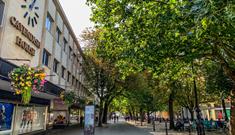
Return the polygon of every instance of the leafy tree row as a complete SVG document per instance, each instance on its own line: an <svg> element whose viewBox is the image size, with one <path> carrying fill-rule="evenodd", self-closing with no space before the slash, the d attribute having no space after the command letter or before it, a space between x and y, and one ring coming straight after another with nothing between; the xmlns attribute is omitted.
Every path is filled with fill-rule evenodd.
<svg viewBox="0 0 235 135"><path fill-rule="evenodd" d="M221 68L225 76L227 76L232 83L232 87L227 93L231 93L231 101L232 105L231 114L231 126L234 127L235 123L235 113L234 109L235 103L234 99L235 91L235 49L234 45L235 41L234 36L235 38L235 9L234 11L235 4L234 0L221 1L215 0L206 1L202 0L180 0L182 1L171 0L167 1L163 0L150 0L146 1L142 0L87 0L88 4L92 7L92 19L96 24L97 28L102 29L102 31L99 35L99 41L102 43L99 47L99 53L106 59L112 58L115 64L124 75L128 76L129 73L135 71L140 72L146 70L150 71L156 76L160 76L167 65L172 70L162 73L171 73L177 74L182 70L178 70L178 66L174 67L174 64L181 63L188 65L197 63L206 59L212 61ZM193 83L193 89L197 89L201 86L197 80L197 72L191 74L194 80ZM175 85L177 84L178 79L168 77L168 86ZM235 129L232 129L232 134L235 134ZM171 91L174 94L175 92Z"/></svg>

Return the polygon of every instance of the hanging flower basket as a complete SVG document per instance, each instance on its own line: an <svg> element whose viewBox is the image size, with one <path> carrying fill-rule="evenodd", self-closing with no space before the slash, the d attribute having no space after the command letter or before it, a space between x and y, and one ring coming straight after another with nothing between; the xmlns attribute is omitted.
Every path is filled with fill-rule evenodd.
<svg viewBox="0 0 235 135"><path fill-rule="evenodd" d="M69 106L70 106L75 103L77 98L76 99L76 95L74 91L63 91L60 95L60 97L65 103L66 104Z"/></svg>
<svg viewBox="0 0 235 135"><path fill-rule="evenodd" d="M38 67L34 68L32 68L27 65L23 65L18 68L16 68L11 72L9 73L9 77L11 80L11 85L17 95L21 95L22 97L22 102L23 104L27 104L30 102L31 98L32 90L34 93L38 93L43 90L44 83L46 82L45 79L46 75L43 68Z"/></svg>

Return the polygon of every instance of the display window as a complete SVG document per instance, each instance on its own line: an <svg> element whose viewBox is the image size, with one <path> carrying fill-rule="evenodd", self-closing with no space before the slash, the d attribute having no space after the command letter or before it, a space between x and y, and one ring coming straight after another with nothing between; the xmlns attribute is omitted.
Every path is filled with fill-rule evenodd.
<svg viewBox="0 0 235 135"><path fill-rule="evenodd" d="M16 119L16 123L15 132L19 134L27 133L30 132L39 130L43 130L45 125L46 109L46 107L29 107L19 106L17 109L17 114L15 118Z"/></svg>
<svg viewBox="0 0 235 135"><path fill-rule="evenodd" d="M54 111L53 114L53 121L54 119L53 124L56 125L63 125L67 124L68 120L67 122L67 111Z"/></svg>
<svg viewBox="0 0 235 135"><path fill-rule="evenodd" d="M71 124L75 124L79 123L79 110L75 109L71 109L70 116L70 122Z"/></svg>
<svg viewBox="0 0 235 135"><path fill-rule="evenodd" d="M0 132L2 131L11 130L12 126L12 120L13 116L14 106L13 104L5 103L1 103L0 101Z"/></svg>

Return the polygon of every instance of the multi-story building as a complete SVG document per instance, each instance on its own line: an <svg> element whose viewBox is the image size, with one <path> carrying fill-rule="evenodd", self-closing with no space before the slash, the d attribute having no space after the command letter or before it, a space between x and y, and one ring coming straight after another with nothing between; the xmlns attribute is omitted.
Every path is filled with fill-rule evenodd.
<svg viewBox="0 0 235 135"><path fill-rule="evenodd" d="M65 90L74 90L75 93L80 96L86 96L86 90L84 86L84 77L82 69L83 54L77 39L61 6L58 0L0 0L0 112L0 133L15 134L13 135L36 131L45 130L48 124L53 122L59 116L69 117L68 110L68 106L64 104L59 97L61 92ZM28 64L32 67L40 66L45 68L46 73L48 76L46 78L47 82L44 87L44 92L37 94L33 94L30 104L26 106L21 104L20 96L14 94L14 90L11 89L8 73L24 63Z"/></svg>
<svg viewBox="0 0 235 135"><path fill-rule="evenodd" d="M200 106L202 118L205 119L211 120L211 119L216 121L220 119L223 120L225 120L225 113L226 110L226 113L229 119L230 119L231 104L230 101L226 100L225 106L225 112L223 108L222 105L223 104L218 104L211 102L212 103L202 104ZM184 108L182 109L184 118L190 118L191 120L191 115L188 109ZM194 116L195 120L197 118L196 115L197 117L195 110L194 112Z"/></svg>

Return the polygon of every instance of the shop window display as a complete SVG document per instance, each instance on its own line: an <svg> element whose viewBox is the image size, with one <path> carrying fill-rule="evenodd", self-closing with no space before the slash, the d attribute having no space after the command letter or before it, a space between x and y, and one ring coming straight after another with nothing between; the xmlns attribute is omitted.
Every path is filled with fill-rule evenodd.
<svg viewBox="0 0 235 135"><path fill-rule="evenodd" d="M79 123L79 111L77 110L71 109L70 118L70 122L71 124L75 124Z"/></svg>
<svg viewBox="0 0 235 135"><path fill-rule="evenodd" d="M17 108L16 125L16 130L15 132L19 134L26 133L39 130L43 130L44 129L45 121L46 107L25 107L21 106Z"/></svg>
<svg viewBox="0 0 235 135"><path fill-rule="evenodd" d="M53 124L56 125L66 125L67 124L66 111L58 111L54 112L54 117L53 115L54 119Z"/></svg>
<svg viewBox="0 0 235 135"><path fill-rule="evenodd" d="M13 110L14 110L14 105L12 104L4 103L0 103L0 131L2 131L11 130Z"/></svg>

